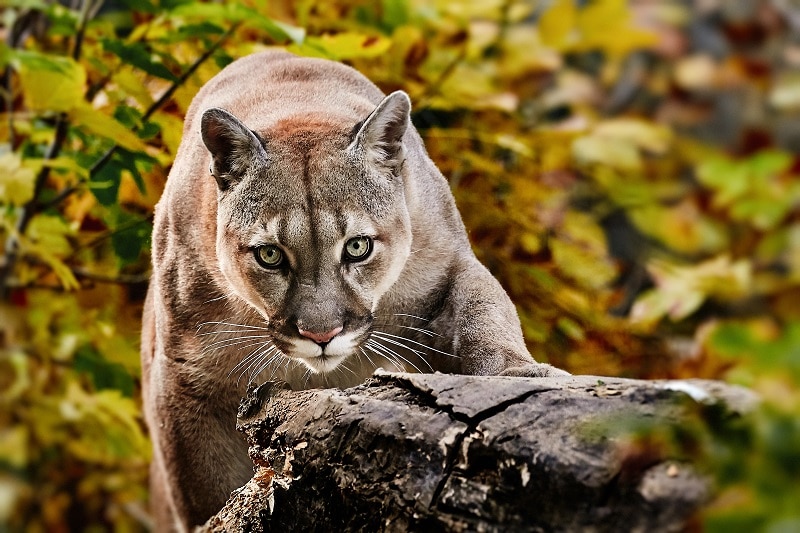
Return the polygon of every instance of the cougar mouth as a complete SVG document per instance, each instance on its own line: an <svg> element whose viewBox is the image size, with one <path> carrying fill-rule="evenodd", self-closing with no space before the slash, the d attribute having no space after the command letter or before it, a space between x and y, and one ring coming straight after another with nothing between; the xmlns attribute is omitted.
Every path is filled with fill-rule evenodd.
<svg viewBox="0 0 800 533"><path fill-rule="evenodd" d="M285 340L286 346L283 352L303 364L314 372L319 373L332 371L346 359L356 353L362 339L366 332L349 331L341 333L328 342L319 343L307 338L299 337Z"/></svg>
<svg viewBox="0 0 800 533"><path fill-rule="evenodd" d="M316 373L325 373L335 370L348 356L328 356L323 353L322 355L308 358L296 358L312 371Z"/></svg>

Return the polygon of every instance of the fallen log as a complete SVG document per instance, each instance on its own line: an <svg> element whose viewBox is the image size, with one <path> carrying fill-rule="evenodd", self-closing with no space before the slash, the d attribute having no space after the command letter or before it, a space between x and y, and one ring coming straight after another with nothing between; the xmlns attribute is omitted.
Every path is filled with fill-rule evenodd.
<svg viewBox="0 0 800 533"><path fill-rule="evenodd" d="M380 371L364 385L345 390L328 389L291 391L271 382L251 391L241 404L238 428L246 435L256 470L251 482L233 494L225 507L204 526L204 530L233 532L362 530L369 531L622 531L683 531L713 490L701 469L661 450L635 446L630 427L679 425L698 408L715 408L732 417L753 407L754 396L744 389L710 381L645 381L583 376L532 379L526 378L458 376L438 374L393 374Z"/></svg>

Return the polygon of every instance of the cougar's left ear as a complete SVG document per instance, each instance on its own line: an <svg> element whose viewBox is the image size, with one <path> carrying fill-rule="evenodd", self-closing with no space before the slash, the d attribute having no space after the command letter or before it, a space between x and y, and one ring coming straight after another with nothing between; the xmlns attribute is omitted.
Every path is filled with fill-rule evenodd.
<svg viewBox="0 0 800 533"><path fill-rule="evenodd" d="M224 191L237 183L242 177L247 169L255 163L266 161L266 153L262 144L257 135L231 114L219 108L210 108L203 113L201 121L201 133L204 144L212 154L213 162L211 170L220 190Z"/></svg>
<svg viewBox="0 0 800 533"><path fill-rule="evenodd" d="M367 118L359 130L353 142L353 148L363 153L368 163L387 168L393 173L398 173L404 158L402 140L410 121L411 102L407 94L402 91L395 91L384 98Z"/></svg>

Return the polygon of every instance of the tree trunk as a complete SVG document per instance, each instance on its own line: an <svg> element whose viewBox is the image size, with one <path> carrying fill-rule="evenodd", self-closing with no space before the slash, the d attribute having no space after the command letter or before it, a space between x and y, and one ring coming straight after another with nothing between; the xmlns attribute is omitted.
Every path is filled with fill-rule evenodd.
<svg viewBox="0 0 800 533"><path fill-rule="evenodd" d="M241 404L239 426L251 444L250 454L256 465L254 479L233 495L223 510L209 521L204 530L233 532L366 530L371 531L677 531L686 529L698 509L710 496L710 483L694 465L677 460L664 444L636 435L636 428L676 428L704 409L721 409L729 417L750 408L755 400L746 390L709 381L643 381L583 376L538 379L427 374L394 374L379 372L364 385L346 390L327 389L294 392L269 383L253 390Z"/></svg>

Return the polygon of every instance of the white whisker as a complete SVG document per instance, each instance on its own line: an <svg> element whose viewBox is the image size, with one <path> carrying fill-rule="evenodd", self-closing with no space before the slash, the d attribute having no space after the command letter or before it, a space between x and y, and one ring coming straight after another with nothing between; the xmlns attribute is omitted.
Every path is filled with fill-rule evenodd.
<svg viewBox="0 0 800 533"><path fill-rule="evenodd" d="M260 360L272 351L278 348L268 343L262 343L259 347L241 360L231 371L229 375L238 370L242 369L239 375L238 383L242 376Z"/></svg>
<svg viewBox="0 0 800 533"><path fill-rule="evenodd" d="M266 361L270 361L269 357L277 348L273 346L269 346L264 348L262 351L258 352L256 357L253 357L249 364L239 373L239 377L237 380L237 386L241 381L242 377L246 374L248 375L248 386L252 381L253 376L259 374L250 370L254 368L261 369Z"/></svg>
<svg viewBox="0 0 800 533"><path fill-rule="evenodd" d="M253 358L266 351L274 348L277 349L270 341L265 342L261 341L262 342L256 342L252 344L247 345L247 347L256 346L258 347L240 361L234 368L234 370L247 363Z"/></svg>
<svg viewBox="0 0 800 533"><path fill-rule="evenodd" d="M419 332L430 337L436 336L437 337L442 337L442 335L431 330L427 329L404 325L387 323L388 324L374 324L375 326L380 327L395 327L400 328L407 329Z"/></svg>
<svg viewBox="0 0 800 533"><path fill-rule="evenodd" d="M206 346L203 350L204 353L224 348L228 348L232 346L240 346L239 350L252 345L270 343L271 336L264 336L260 337L240 337L220 340ZM259 340L261 339L268 339L266 340Z"/></svg>
<svg viewBox="0 0 800 533"><path fill-rule="evenodd" d="M253 329L260 330L269 331L269 328L244 324L240 324L231 322L221 321L211 321L202 323L197 326L198 331L205 326L228 326L238 328L241 330L234 330L238 332L242 330Z"/></svg>
<svg viewBox="0 0 800 533"><path fill-rule="evenodd" d="M376 343L378 342L372 340L368 340L365 345L366 349L373 352L377 356L386 360L395 366L395 369L400 372L405 371L405 369L401 363L390 355L379 352L376 347L382 346Z"/></svg>
<svg viewBox="0 0 800 533"><path fill-rule="evenodd" d="M367 359L374 369L378 368L373 361L367 354L364 350L363 347L359 347L359 352Z"/></svg>
<svg viewBox="0 0 800 533"><path fill-rule="evenodd" d="M261 335L257 336L247 336L222 339L209 344L204 349L214 349L252 342L258 343L259 342L271 342L272 336L268 335ZM268 339L265 341L256 339Z"/></svg>
<svg viewBox="0 0 800 533"><path fill-rule="evenodd" d="M420 369L409 360L398 353L394 350L386 346L381 344L374 340L371 341L384 350L392 354L396 357L412 366L418 373L423 373ZM403 348L409 349L406 346L396 342L389 339L381 339L386 341L397 345ZM427 364L426 360L420 356L420 359Z"/></svg>
<svg viewBox="0 0 800 533"><path fill-rule="evenodd" d="M435 352L446 356L451 357L457 358L458 356L437 349L426 345L415 340L400 336L391 334L385 332L375 331L371 334L384 340L388 340L386 337L397 339L404 341L406 341L419 346L427 350ZM416 351L409 347L405 346L410 350Z"/></svg>
<svg viewBox="0 0 800 533"><path fill-rule="evenodd" d="M264 362L251 373L248 380L248 385L259 375L268 368L272 367L272 371L270 375L271 380L273 378L276 370L272 364L278 361L284 355L275 346L275 351L273 352L269 351L264 354Z"/></svg>
<svg viewBox="0 0 800 533"><path fill-rule="evenodd" d="M430 319L425 318L410 314L404 313L395 313L394 316L408 317L427 322L430 322Z"/></svg>

